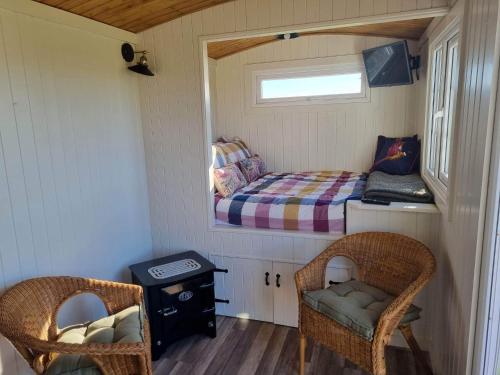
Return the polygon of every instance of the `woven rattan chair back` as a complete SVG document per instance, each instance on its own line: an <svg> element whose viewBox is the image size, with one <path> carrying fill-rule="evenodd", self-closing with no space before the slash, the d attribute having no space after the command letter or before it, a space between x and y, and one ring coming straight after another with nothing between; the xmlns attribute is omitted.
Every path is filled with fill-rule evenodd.
<svg viewBox="0 0 500 375"><path fill-rule="evenodd" d="M369 232L347 236L335 242L322 254L330 259L335 256L342 255L352 260L357 268L359 280L384 290L392 295L398 295L420 276L430 275L434 272L435 264L434 257L428 248L420 242L409 237L390 233Z"/></svg>
<svg viewBox="0 0 500 375"><path fill-rule="evenodd" d="M0 299L0 333L10 340L20 353L37 373L43 373L49 360L49 355L53 353L80 354L87 354L93 358L104 374L151 374L149 339L149 325L145 318L144 337L145 343L117 344L88 344L80 346L76 344L57 343L58 330L57 323L57 315L64 302L73 296L83 293L91 293L99 297L104 304L109 314L114 314L128 307L143 303L142 288L138 286L107 281L73 277L62 276L35 278L21 282L6 291Z"/></svg>

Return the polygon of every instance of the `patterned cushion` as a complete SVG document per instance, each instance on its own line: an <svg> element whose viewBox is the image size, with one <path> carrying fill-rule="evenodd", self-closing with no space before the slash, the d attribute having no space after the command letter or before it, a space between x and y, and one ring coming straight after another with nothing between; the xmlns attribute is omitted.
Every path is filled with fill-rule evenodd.
<svg viewBox="0 0 500 375"><path fill-rule="evenodd" d="M212 147L212 151L214 158L214 168L220 168L225 166L229 164L235 163L240 161L251 157L251 153L248 147L242 140L238 138L234 138L231 142L219 142L215 143Z"/></svg>
<svg viewBox="0 0 500 375"><path fill-rule="evenodd" d="M263 160L257 155L253 156L253 157L246 159L240 161L239 164L241 171L249 183L256 180L262 176L267 173L265 164Z"/></svg>
<svg viewBox="0 0 500 375"><path fill-rule="evenodd" d="M67 327L60 332L58 340L60 342L77 344L94 343L131 343L144 341L143 328L144 319L142 307L136 305L121 311L114 315L108 316L93 322ZM51 361L45 374L50 375L101 375L101 372L93 361L88 356L63 354L56 357Z"/></svg>
<svg viewBox="0 0 500 375"><path fill-rule="evenodd" d="M224 167L220 168L214 170L214 180L215 186L220 194L224 197L228 197L232 195L239 189L246 186L247 182L244 176L241 171L236 164L229 164Z"/></svg>
<svg viewBox="0 0 500 375"><path fill-rule="evenodd" d="M394 296L390 295L379 289L357 280L351 280L346 282L330 286L330 288L313 291L308 291L304 292L303 299L305 303L315 310L328 316L340 324L352 330L369 341L373 340L374 332L380 316L394 299ZM400 323L408 323L420 318L419 313L421 311L418 307L411 305L402 319Z"/></svg>
<svg viewBox="0 0 500 375"><path fill-rule="evenodd" d="M398 175L405 175L418 172L419 168L420 150L420 143L418 140L417 135L412 137L390 138L382 136L378 136L377 149L374 162L370 172L381 171L389 174Z"/></svg>

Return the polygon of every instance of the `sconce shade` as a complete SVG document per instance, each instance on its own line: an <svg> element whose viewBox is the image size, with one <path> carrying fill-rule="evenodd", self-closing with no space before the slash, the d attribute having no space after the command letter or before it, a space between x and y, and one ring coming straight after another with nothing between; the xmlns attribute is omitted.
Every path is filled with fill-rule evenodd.
<svg viewBox="0 0 500 375"><path fill-rule="evenodd" d="M129 67L128 68L128 69L134 72L145 75L150 76L154 76L154 73L151 72L147 65L144 65L140 63L137 64Z"/></svg>

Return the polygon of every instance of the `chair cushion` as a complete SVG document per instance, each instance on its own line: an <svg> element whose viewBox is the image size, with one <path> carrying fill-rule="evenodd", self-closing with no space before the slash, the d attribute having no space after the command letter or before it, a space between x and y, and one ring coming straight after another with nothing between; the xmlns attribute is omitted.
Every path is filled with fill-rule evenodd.
<svg viewBox="0 0 500 375"><path fill-rule="evenodd" d="M394 300L394 296L390 295L379 289L357 280L351 280L346 282L330 286L330 288L312 291L305 291L303 295L303 301L309 306L315 310L326 315L340 324L352 330L359 335L370 341L373 340L374 332L380 316L389 304ZM402 319L400 323L408 323L419 318L420 308L411 305Z"/></svg>
<svg viewBox="0 0 500 375"><path fill-rule="evenodd" d="M95 343L131 343L144 342L144 333L143 329L144 317L142 307L137 305L123 310L117 313L89 323L71 326L63 329L59 335L58 342L78 344ZM71 355L63 354L56 357L49 364L46 375L102 375L96 364L87 355Z"/></svg>

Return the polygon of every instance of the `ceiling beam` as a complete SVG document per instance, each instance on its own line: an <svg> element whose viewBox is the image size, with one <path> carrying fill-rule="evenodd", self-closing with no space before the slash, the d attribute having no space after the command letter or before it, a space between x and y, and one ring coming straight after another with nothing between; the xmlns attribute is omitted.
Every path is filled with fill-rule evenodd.
<svg viewBox="0 0 500 375"><path fill-rule="evenodd" d="M299 33L299 36L322 35L353 35L383 37L402 39L418 40L422 35L431 22L433 18L422 18L418 19L414 19L381 23L326 29ZM275 34L270 36L261 36L211 42L208 43L207 48L209 58L218 59L253 48L280 40Z"/></svg>

